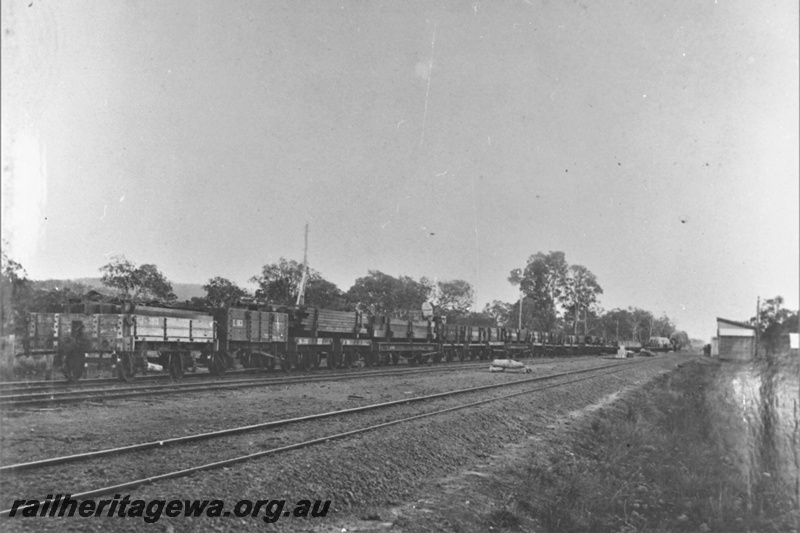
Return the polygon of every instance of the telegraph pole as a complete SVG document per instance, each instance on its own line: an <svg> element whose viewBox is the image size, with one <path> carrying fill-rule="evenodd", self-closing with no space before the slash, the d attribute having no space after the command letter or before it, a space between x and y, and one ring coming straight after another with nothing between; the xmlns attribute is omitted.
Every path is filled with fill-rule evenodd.
<svg viewBox="0 0 800 533"><path fill-rule="evenodd" d="M305 229L304 259L303 262L303 272L301 281L298 293L296 304L298 306L304 305L304 296L308 275L307 251L308 249L308 230L309 226L306 222Z"/></svg>
<svg viewBox="0 0 800 533"><path fill-rule="evenodd" d="M758 351L760 339L760 296L758 296L757 301L755 332L756 334L755 336L754 359L758 358L759 350Z"/></svg>

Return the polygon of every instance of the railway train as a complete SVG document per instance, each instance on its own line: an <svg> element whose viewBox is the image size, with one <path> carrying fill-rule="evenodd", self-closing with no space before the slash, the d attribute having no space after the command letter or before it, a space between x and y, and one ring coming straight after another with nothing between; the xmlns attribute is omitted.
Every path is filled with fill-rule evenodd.
<svg viewBox="0 0 800 533"><path fill-rule="evenodd" d="M586 335L567 335L504 327L483 327L449 324L436 314L415 312L404 318L324 309L311 306L273 306L253 302L209 311L203 311L129 304L122 305L91 303L63 306L60 312L31 313L23 345L25 355L53 354L53 366L62 370L69 382L79 380L85 372L87 354L98 356L109 355L113 362L115 376L127 382L137 374L147 372L149 362L163 365L173 379L181 379L188 368L206 367L211 374L218 375L238 365L250 369L291 371L295 369L309 370L319 368L324 360L326 368L349 368L358 361L365 366L395 365L403 361L411 365L459 360L532 357L550 355L582 355L614 353L617 349L601 337Z"/></svg>

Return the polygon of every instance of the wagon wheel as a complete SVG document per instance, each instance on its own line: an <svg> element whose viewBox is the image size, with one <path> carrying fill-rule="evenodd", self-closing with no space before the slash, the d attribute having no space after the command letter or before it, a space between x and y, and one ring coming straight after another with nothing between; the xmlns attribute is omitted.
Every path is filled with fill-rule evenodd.
<svg viewBox="0 0 800 533"><path fill-rule="evenodd" d="M396 352L391 352L391 356L392 364L394 365L398 365L400 360L400 354Z"/></svg>
<svg viewBox="0 0 800 533"><path fill-rule="evenodd" d="M264 357L259 353L254 353L250 351L246 351L243 358L247 363L247 368L255 370L264 370Z"/></svg>
<svg viewBox="0 0 800 533"><path fill-rule="evenodd" d="M286 353L288 354L283 354L283 356L281 360L281 366L284 371L288 373L292 371L293 367L292 361L290 359L290 354ZM300 356L300 354L298 354L298 359Z"/></svg>
<svg viewBox="0 0 800 533"><path fill-rule="evenodd" d="M117 369L117 376L120 381L129 382L134 376L135 372L133 363L133 359L130 352L123 352L117 355L117 359L116 363Z"/></svg>
<svg viewBox="0 0 800 533"><path fill-rule="evenodd" d="M210 359L208 368L210 373L214 376L220 376L224 374L227 369L227 365L224 358L223 354L219 352L215 352L210 355Z"/></svg>
<svg viewBox="0 0 800 533"><path fill-rule="evenodd" d="M274 371L276 367L276 358L274 357L263 357L262 355L262 360L267 371Z"/></svg>
<svg viewBox="0 0 800 533"><path fill-rule="evenodd" d="M336 351L332 351L327 354L327 369L332 370L338 367L339 359L338 355Z"/></svg>
<svg viewBox="0 0 800 533"><path fill-rule="evenodd" d="M347 351L343 351L342 353L340 367L346 369L352 368L353 360L353 356L352 352Z"/></svg>
<svg viewBox="0 0 800 533"><path fill-rule="evenodd" d="M307 352L302 354L298 354L298 362L300 366L303 370L308 371L312 370L318 366L319 360L319 354L312 352Z"/></svg>
<svg viewBox="0 0 800 533"><path fill-rule="evenodd" d="M432 360L434 364L439 364L442 360L442 355L441 353L437 353L432 356Z"/></svg>
<svg viewBox="0 0 800 533"><path fill-rule="evenodd" d="M70 382L76 382L82 377L85 369L84 367L85 363L85 353L78 349L76 349L71 352L65 354L64 367L64 373L69 383Z"/></svg>
<svg viewBox="0 0 800 533"><path fill-rule="evenodd" d="M174 352L169 355L169 359L168 364L170 377L174 380L182 380L184 373L184 368L183 359L181 353L177 352Z"/></svg>

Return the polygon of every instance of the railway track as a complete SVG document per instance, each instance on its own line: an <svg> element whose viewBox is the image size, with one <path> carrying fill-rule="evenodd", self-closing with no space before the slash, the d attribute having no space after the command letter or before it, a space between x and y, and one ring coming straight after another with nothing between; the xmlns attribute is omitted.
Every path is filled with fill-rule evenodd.
<svg viewBox="0 0 800 533"><path fill-rule="evenodd" d="M168 395L182 393L228 390L266 386L276 386L374 377L401 376L430 372L445 372L484 367L488 361L475 361L467 363L460 363L441 365L388 367L374 370L361 369L320 374L312 372L254 377L252 373L242 374L235 378L219 379L204 383L194 383L172 382L164 384L150 385L127 384L121 386L117 380L113 387L93 389L82 387L72 390L27 391L15 394L4 394L8 391L0 391L0 407L9 408L22 408L72 404L76 403ZM527 362L532 366L556 362L560 359L547 359ZM590 358L576 358L569 360L578 361Z"/></svg>
<svg viewBox="0 0 800 533"><path fill-rule="evenodd" d="M174 381L167 373L151 374L143 376L137 376L132 382L123 382L116 378L97 378L85 379L75 382L63 380L10 381L0 382L0 395L19 394L31 392L46 391L76 390L108 385L112 388L120 388L133 387L143 383L147 383L164 381L172 384L207 380L220 381L252 378L256 376L289 376L318 375L322 372L340 373L347 372L356 372L394 368L411 368L411 365L402 364L394 366L353 367L349 369L329 369L325 367L310 371L294 371L287 373L280 371L264 372L260 374L252 369L246 369L228 370L223 376L215 376L205 371L194 373L186 373L180 381ZM551 357L531 359L524 359L528 361L543 362L562 361L566 359L577 361L587 359L595 359L600 355L560 357ZM489 360L479 361L463 361L465 362L440 363L440 365L449 366L474 363L487 364ZM424 368L440 366L432 363L412 367L415 368Z"/></svg>
<svg viewBox="0 0 800 533"><path fill-rule="evenodd" d="M188 476L197 472L214 469L336 440L451 412L480 406L489 403L592 379L661 360L650 359L609 363L581 369L449 391L294 418L290 418L167 439L110 448L72 455L55 457L0 467L0 475L7 480L29 475L33 478L33 490L44 490L47 494L71 492L48 486L35 486L42 477L35 474L47 468L49 478L53 480L53 467L64 467L79 472L90 472L85 463L106 463L113 472L115 462L108 459L124 454L137 453L159 450L159 458L160 472L150 473L142 477L141 468L137 468L138 477L118 480L113 484L70 493L73 499L84 499L117 493L151 483ZM196 446L200 442L237 437L236 443L241 443L239 436L245 433L280 429L285 431L287 427L296 429L288 431L289 435L298 435L301 440L252 453L231 456L209 463L180 465L182 458L194 456L185 446ZM339 418L348 418L348 425L361 426L345 431L329 432L325 424ZM217 449L237 453L236 446L225 442L216 444ZM27 487L18 487L3 492L22 494ZM430 410L431 403L440 401L445 403ZM459 397L478 396L466 401L456 401ZM135 461L138 465L151 463L145 456L143 461ZM418 404L429 408L420 414ZM10 510L0 511L0 516L8 516ZM68 471L63 479L73 479ZM211 445L203 444L203 451Z"/></svg>

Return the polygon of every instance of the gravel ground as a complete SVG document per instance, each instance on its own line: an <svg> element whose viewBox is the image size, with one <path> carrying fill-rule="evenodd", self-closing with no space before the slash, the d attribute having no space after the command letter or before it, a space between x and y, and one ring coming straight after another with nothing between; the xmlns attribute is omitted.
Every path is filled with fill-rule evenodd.
<svg viewBox="0 0 800 533"><path fill-rule="evenodd" d="M306 384L277 385L236 390L213 391L154 397L150 399L136 398L32 410L4 411L0 420L0 464L4 465L124 445L157 440L311 414L332 411L451 390L520 379L526 376L515 374L490 374L481 367L466 371L436 372L406 376L367 378ZM533 376L608 364L608 360L598 358L577 360L561 359L535 365Z"/></svg>
<svg viewBox="0 0 800 533"><path fill-rule="evenodd" d="M625 387L636 386L674 367L677 355L658 357L645 366L633 367L620 373L430 418L304 449L140 488L130 493L132 499L223 499L230 510L238 499L286 499L289 505L301 499L332 499L327 518L305 519L286 518L268 526L259 518L162 518L155 524L146 524L136 518L13 519L3 525L12 530L135 530L178 531L209 530L228 531L268 527L283 530L372 530L391 526L403 531L405 517L397 510L443 493L442 479L485 466L493 457L544 432L558 431L558 420L567 413L590 406ZM54 450L75 452L77 448L98 448L171 436L347 407L526 377L518 375L460 372L456 375L446 375L307 385L293 385L281 390L253 390L207 394L196 398L166 399L150 402L120 402L114 407L89 406L3 419L4 464L47 454ZM218 459L220 455L273 447L277 444L370 423L388 414L360 416L358 421L317 423L251 438L249 434L222 441L181 448L180 455L132 454L89 465L75 465L68 475L76 481L68 489L87 480L94 482L162 460L166 467L175 462L204 463ZM535 368L541 374L600 363L563 361ZM21 494L13 481L2 489L5 495ZM391 413L419 412L421 408L408 405ZM41 475L41 486L62 479ZM357 402L346 399L351 393L365 397ZM35 439L24 434L32 428Z"/></svg>

